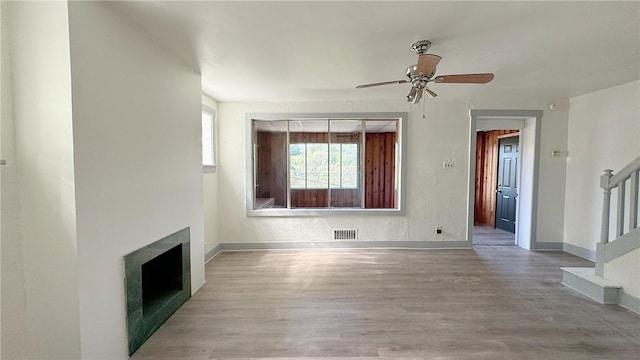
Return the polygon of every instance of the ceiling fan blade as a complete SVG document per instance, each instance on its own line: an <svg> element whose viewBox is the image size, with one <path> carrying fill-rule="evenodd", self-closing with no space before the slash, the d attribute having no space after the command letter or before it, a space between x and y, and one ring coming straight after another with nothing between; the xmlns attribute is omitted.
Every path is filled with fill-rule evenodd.
<svg viewBox="0 0 640 360"><path fill-rule="evenodd" d="M440 56L432 54L423 54L418 56L418 63L415 72L426 75L431 75L433 74L438 63L440 62L441 58Z"/></svg>
<svg viewBox="0 0 640 360"><path fill-rule="evenodd" d="M397 80L393 81L390 81L374 83L361 85L356 86L356 88L365 88L378 86L396 84L401 84L409 82L409 80Z"/></svg>
<svg viewBox="0 0 640 360"><path fill-rule="evenodd" d="M437 83L473 83L482 84L490 82L494 79L494 74L490 73L483 73L481 74L468 74L448 75L444 75L435 77L433 81Z"/></svg>

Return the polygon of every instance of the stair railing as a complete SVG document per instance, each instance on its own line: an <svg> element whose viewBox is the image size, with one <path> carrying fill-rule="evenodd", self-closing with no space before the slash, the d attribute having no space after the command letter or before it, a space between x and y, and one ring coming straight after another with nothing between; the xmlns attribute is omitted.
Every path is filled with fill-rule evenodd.
<svg viewBox="0 0 640 360"><path fill-rule="evenodd" d="M612 241L638 228L638 187L640 175L640 156L634 160L614 175L612 169L606 169L600 179L600 185L603 190L603 206L601 230L600 241L598 245L596 263L596 274L602 276L604 265L604 250L606 246L610 241L611 194L613 189L617 190L616 219L615 237ZM629 205L628 203L629 214L628 219L629 223L628 230L625 232L625 210L627 207L626 199L627 183L629 183Z"/></svg>

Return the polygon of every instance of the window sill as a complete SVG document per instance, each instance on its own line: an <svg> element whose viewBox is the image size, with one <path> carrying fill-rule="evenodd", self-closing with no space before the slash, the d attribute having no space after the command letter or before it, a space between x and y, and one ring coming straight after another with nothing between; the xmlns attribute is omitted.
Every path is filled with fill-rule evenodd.
<svg viewBox="0 0 640 360"><path fill-rule="evenodd" d="M310 208L300 209L270 208L266 208L264 209L247 209L246 213L247 217L312 217L316 216L321 217L326 216L363 215L386 216L405 216L405 211L401 209L372 209L350 208L320 208L314 209Z"/></svg>

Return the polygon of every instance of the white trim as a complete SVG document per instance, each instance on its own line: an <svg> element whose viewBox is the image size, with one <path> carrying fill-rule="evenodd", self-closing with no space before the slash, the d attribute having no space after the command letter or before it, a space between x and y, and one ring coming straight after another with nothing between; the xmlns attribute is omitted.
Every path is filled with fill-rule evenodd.
<svg viewBox="0 0 640 360"><path fill-rule="evenodd" d="M568 243L562 243L562 249L563 251L573 255L590 261L595 262L596 258L596 252L585 248Z"/></svg>
<svg viewBox="0 0 640 360"><path fill-rule="evenodd" d="M619 294L619 299L618 304L623 307L627 309L636 313L640 314L640 298L635 297L626 293L622 290Z"/></svg>
<svg viewBox="0 0 640 360"><path fill-rule="evenodd" d="M559 242L537 242L536 245L537 245L535 249L531 249L531 250L540 251L562 251L563 249L563 243Z"/></svg>
<svg viewBox="0 0 640 360"><path fill-rule="evenodd" d="M461 249L472 250L466 241L323 241L319 242L279 242L257 243L223 243L219 244L222 252L232 251L275 250L300 250L323 249L404 249L418 250L441 249Z"/></svg>
<svg viewBox="0 0 640 360"><path fill-rule="evenodd" d="M222 246L219 244L207 251L206 252L204 258L204 260L205 264L212 260L215 257L222 251Z"/></svg>

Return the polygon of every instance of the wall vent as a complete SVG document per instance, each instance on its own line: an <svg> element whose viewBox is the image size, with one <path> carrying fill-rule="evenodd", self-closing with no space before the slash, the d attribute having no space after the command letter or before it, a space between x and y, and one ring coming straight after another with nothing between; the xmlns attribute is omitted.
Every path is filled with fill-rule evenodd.
<svg viewBox="0 0 640 360"><path fill-rule="evenodd" d="M334 229L333 232L333 239L336 240L357 240L357 229Z"/></svg>

